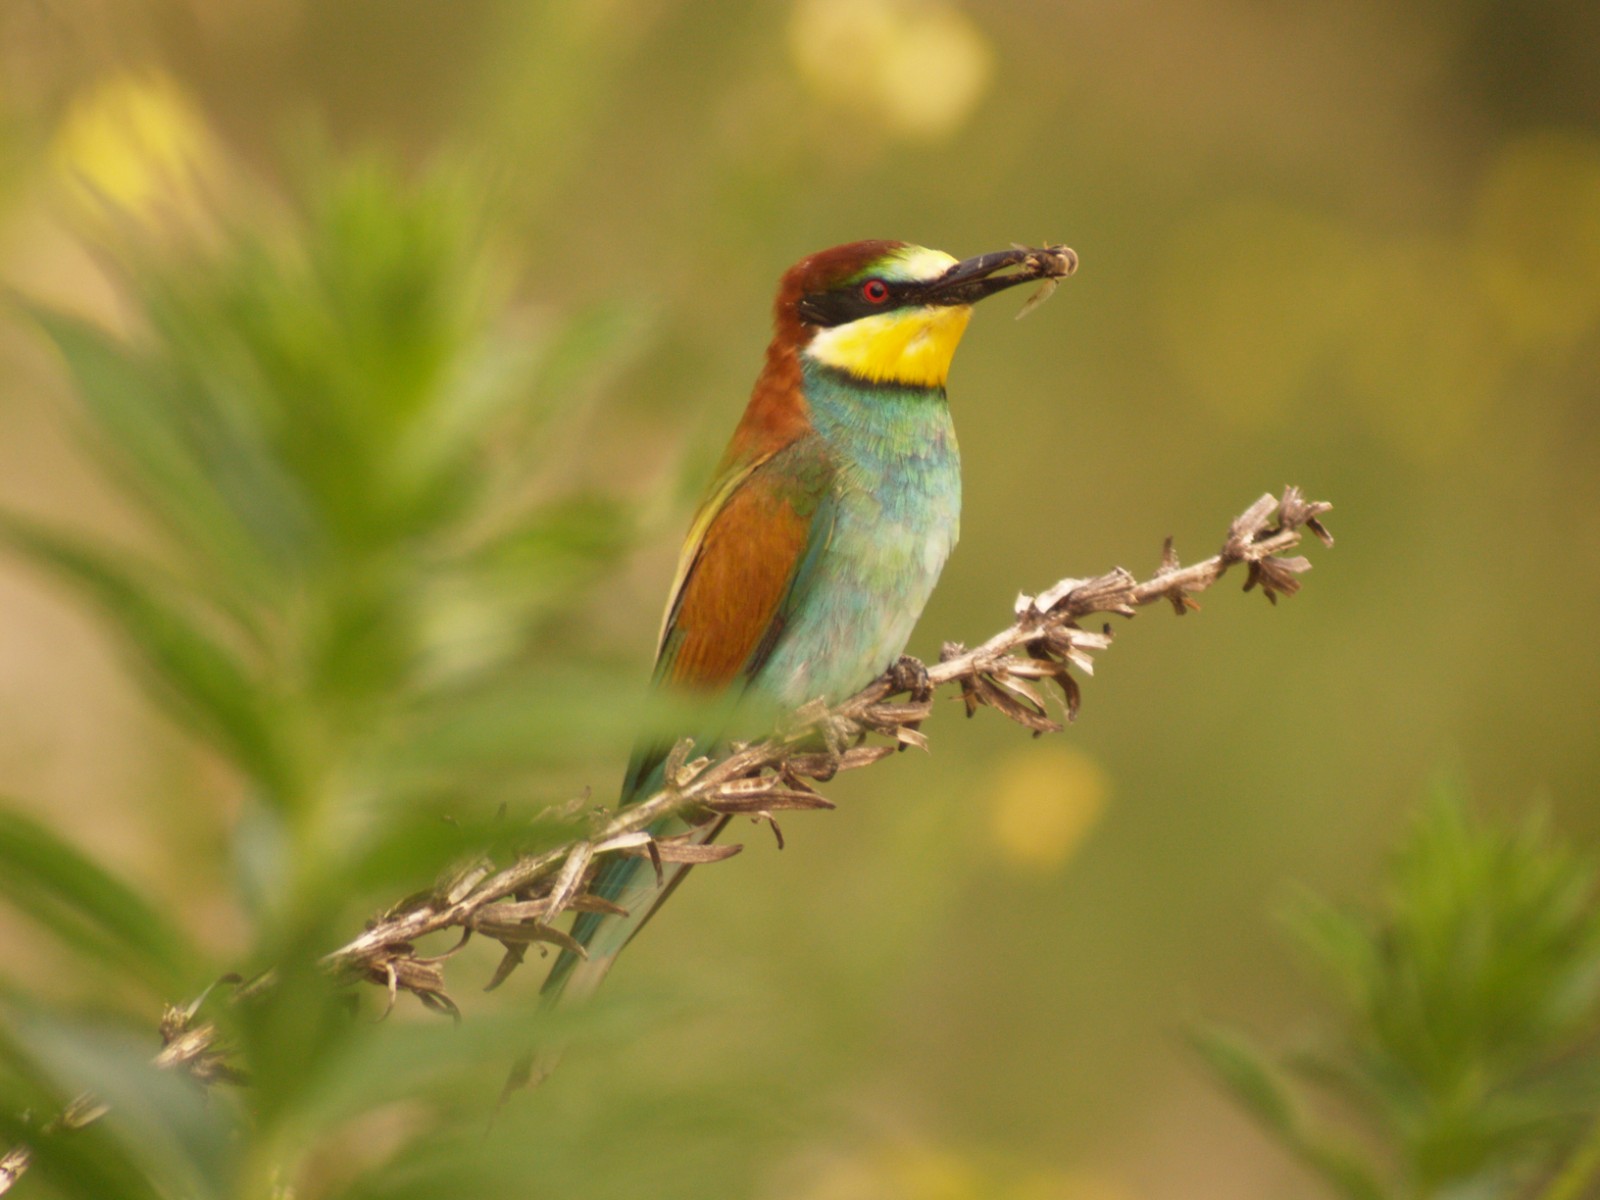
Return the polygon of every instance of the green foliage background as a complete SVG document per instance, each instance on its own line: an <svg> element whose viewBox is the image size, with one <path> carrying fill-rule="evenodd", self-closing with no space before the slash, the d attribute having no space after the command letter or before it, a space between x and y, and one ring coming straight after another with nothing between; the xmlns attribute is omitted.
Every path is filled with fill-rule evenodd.
<svg viewBox="0 0 1600 1200"><path fill-rule="evenodd" d="M271 1195L678 1195L1144 1198L1315 1196L1317 1186L1209 1086L1177 1031L1198 1014L1297 1039L1313 992L1288 968L1271 913L1294 887L1359 896L1443 762L1503 817L1538 800L1572 839L1593 842L1600 458L1600 91L1590 61L1600 22L1587 4L1276 7L1207 0L1162 9L1025 3L358 3L21 3L0 6L0 446L0 898L0 1130L39 1143L41 1191L94 1195ZM404 1005L385 1025L349 1019L313 959L481 839L526 844L537 805L619 777L681 525L756 372L775 276L806 251L863 236L903 237L964 254L1059 238L1080 251L1082 271L1026 323L980 311L950 382L967 466L963 540L911 649L997 628L1016 590L1112 566L1151 567L1164 534L1198 558L1248 499L1291 481L1335 502L1340 544L1278 611L1220 593L1191 621L1142 617L1105 657L1064 748L1030 743L996 721L934 721L934 757L907 756L833 788L843 812L790 820L781 857L756 829L744 858L700 873L618 970L555 1085L517 1102L484 1134L505 1061L527 1037L534 971L480 999L495 959L472 946L452 968L470 1015L459 1028ZM258 1075L247 1101L150 1072L158 1006L272 964L283 978L260 1005L210 1004ZM116 1115L71 1143L12 1127L92 1081ZM1231 1040L1210 1046L1248 1084L1255 1060Z"/></svg>

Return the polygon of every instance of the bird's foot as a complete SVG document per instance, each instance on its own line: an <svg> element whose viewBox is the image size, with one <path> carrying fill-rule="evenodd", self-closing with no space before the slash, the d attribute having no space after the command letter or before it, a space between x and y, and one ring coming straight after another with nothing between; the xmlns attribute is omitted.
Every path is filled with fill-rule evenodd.
<svg viewBox="0 0 1600 1200"><path fill-rule="evenodd" d="M932 697L932 689L927 668L919 659L903 654L889 669L887 674L889 681L895 692L907 692L914 702L925 702Z"/></svg>

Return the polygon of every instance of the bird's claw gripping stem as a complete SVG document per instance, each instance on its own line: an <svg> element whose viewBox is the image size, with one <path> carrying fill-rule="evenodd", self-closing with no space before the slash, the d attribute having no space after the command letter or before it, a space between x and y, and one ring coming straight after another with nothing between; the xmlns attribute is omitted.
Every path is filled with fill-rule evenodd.
<svg viewBox="0 0 1600 1200"><path fill-rule="evenodd" d="M887 677L894 693L908 693L913 701L920 703L929 700L932 695L932 687L927 669L921 661L909 655L902 655L888 670Z"/></svg>

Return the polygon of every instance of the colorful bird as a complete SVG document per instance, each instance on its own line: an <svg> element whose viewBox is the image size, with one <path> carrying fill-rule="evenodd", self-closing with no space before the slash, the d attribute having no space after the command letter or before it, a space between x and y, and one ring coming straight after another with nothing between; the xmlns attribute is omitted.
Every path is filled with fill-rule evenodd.
<svg viewBox="0 0 1600 1200"><path fill-rule="evenodd" d="M851 695L896 663L958 537L961 487L957 446L945 392L947 369L977 300L1016 284L1071 274L1077 257L1064 247L1004 251L959 262L948 254L896 241L874 240L843 245L805 258L783 276L775 303L775 332L752 397L689 530L665 615L653 681L654 687L789 711L819 697L831 703ZM660 880L651 864L636 858L613 858L602 867L589 889L628 914L580 913L571 932L587 957L563 950L542 988L547 1002L591 994L623 947L682 880L689 867L668 863ZM650 742L636 748L620 795L623 806L660 788L666 746ZM678 819L652 831L709 843L727 823L725 817L694 825ZM688 731L702 750L727 731Z"/></svg>

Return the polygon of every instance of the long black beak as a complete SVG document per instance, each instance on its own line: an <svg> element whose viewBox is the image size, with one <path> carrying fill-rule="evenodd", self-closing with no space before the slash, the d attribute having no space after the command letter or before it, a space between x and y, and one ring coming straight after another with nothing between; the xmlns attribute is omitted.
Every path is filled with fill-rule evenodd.
<svg viewBox="0 0 1600 1200"><path fill-rule="evenodd" d="M967 305L1014 286L1040 279L1059 279L1070 275L1077 269L1078 257L1069 247L1059 245L1036 249L1021 247L985 254L959 262L941 276L929 282L919 301L931 305Z"/></svg>

